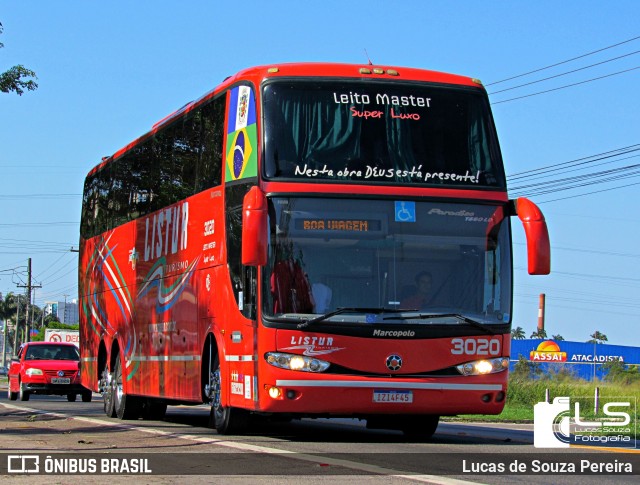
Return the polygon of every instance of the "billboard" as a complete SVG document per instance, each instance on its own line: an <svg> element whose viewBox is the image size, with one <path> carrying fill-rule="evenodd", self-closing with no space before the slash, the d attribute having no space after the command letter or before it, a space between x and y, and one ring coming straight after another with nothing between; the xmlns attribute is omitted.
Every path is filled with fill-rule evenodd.
<svg viewBox="0 0 640 485"><path fill-rule="evenodd" d="M511 339L511 347L510 370L513 371L515 365L521 356L530 362L538 364L543 373L556 372L560 370L567 371L579 378L590 380L597 378L603 378L607 371L602 369L602 365L609 361L618 360L627 364L640 365L640 348L636 347L564 341L548 339L527 339L517 340Z"/></svg>
<svg viewBox="0 0 640 485"><path fill-rule="evenodd" d="M73 343L79 347L79 331L77 330L46 329L44 341L51 342L64 342Z"/></svg>

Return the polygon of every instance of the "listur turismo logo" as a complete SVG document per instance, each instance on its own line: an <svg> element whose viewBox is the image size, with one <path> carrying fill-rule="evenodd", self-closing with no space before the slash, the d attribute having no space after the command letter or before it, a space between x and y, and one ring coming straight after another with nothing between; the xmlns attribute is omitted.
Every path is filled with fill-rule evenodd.
<svg viewBox="0 0 640 485"><path fill-rule="evenodd" d="M555 397L552 403L540 402L534 406L534 447L539 448L567 448L573 445L616 448L637 448L636 431L636 422L637 416L635 398L618 397L614 398L583 398Z"/></svg>

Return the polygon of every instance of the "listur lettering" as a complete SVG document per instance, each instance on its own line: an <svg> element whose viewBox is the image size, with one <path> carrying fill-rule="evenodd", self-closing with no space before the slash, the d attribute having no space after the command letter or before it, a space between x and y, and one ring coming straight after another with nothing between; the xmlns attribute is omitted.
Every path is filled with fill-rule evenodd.
<svg viewBox="0 0 640 485"><path fill-rule="evenodd" d="M178 252L187 248L188 240L188 230L189 207L187 201L182 204L162 210L147 218L145 222L145 242L144 261L147 261Z"/></svg>
<svg viewBox="0 0 640 485"><path fill-rule="evenodd" d="M333 343L333 338L331 337L301 336L297 337L292 335L291 340L291 345L306 345L331 346Z"/></svg>

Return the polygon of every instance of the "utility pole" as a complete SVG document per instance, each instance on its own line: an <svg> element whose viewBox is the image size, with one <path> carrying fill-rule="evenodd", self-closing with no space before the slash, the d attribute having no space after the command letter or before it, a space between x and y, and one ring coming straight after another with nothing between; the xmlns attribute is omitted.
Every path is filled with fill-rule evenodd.
<svg viewBox="0 0 640 485"><path fill-rule="evenodd" d="M21 288L26 288L27 294L26 310L25 314L26 318L25 323L25 333L24 342L30 342L30 330L31 326L29 320L29 307L31 304L31 293L32 289L38 288L42 288L41 284L37 286L32 285L32 259L28 257L27 281L27 285L16 285Z"/></svg>
<svg viewBox="0 0 640 485"><path fill-rule="evenodd" d="M19 321L20 298L19 295L16 298L17 302L16 307L16 323L14 332L13 347L13 353L15 356L16 352L16 348L18 347L18 338L20 326Z"/></svg>

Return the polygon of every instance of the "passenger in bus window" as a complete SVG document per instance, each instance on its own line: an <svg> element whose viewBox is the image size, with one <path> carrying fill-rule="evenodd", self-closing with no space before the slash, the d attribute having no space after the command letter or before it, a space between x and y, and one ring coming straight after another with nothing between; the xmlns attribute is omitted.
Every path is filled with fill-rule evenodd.
<svg viewBox="0 0 640 485"><path fill-rule="evenodd" d="M332 295L332 291L330 287L321 282L317 282L312 284L312 293L315 305L314 309L316 313L324 313L328 311L331 303Z"/></svg>
<svg viewBox="0 0 640 485"><path fill-rule="evenodd" d="M430 299L432 296L432 283L433 279L431 273L423 271L416 275L415 280L416 286L415 293L405 298L401 301L401 308L406 309L419 309L423 308L428 304Z"/></svg>

